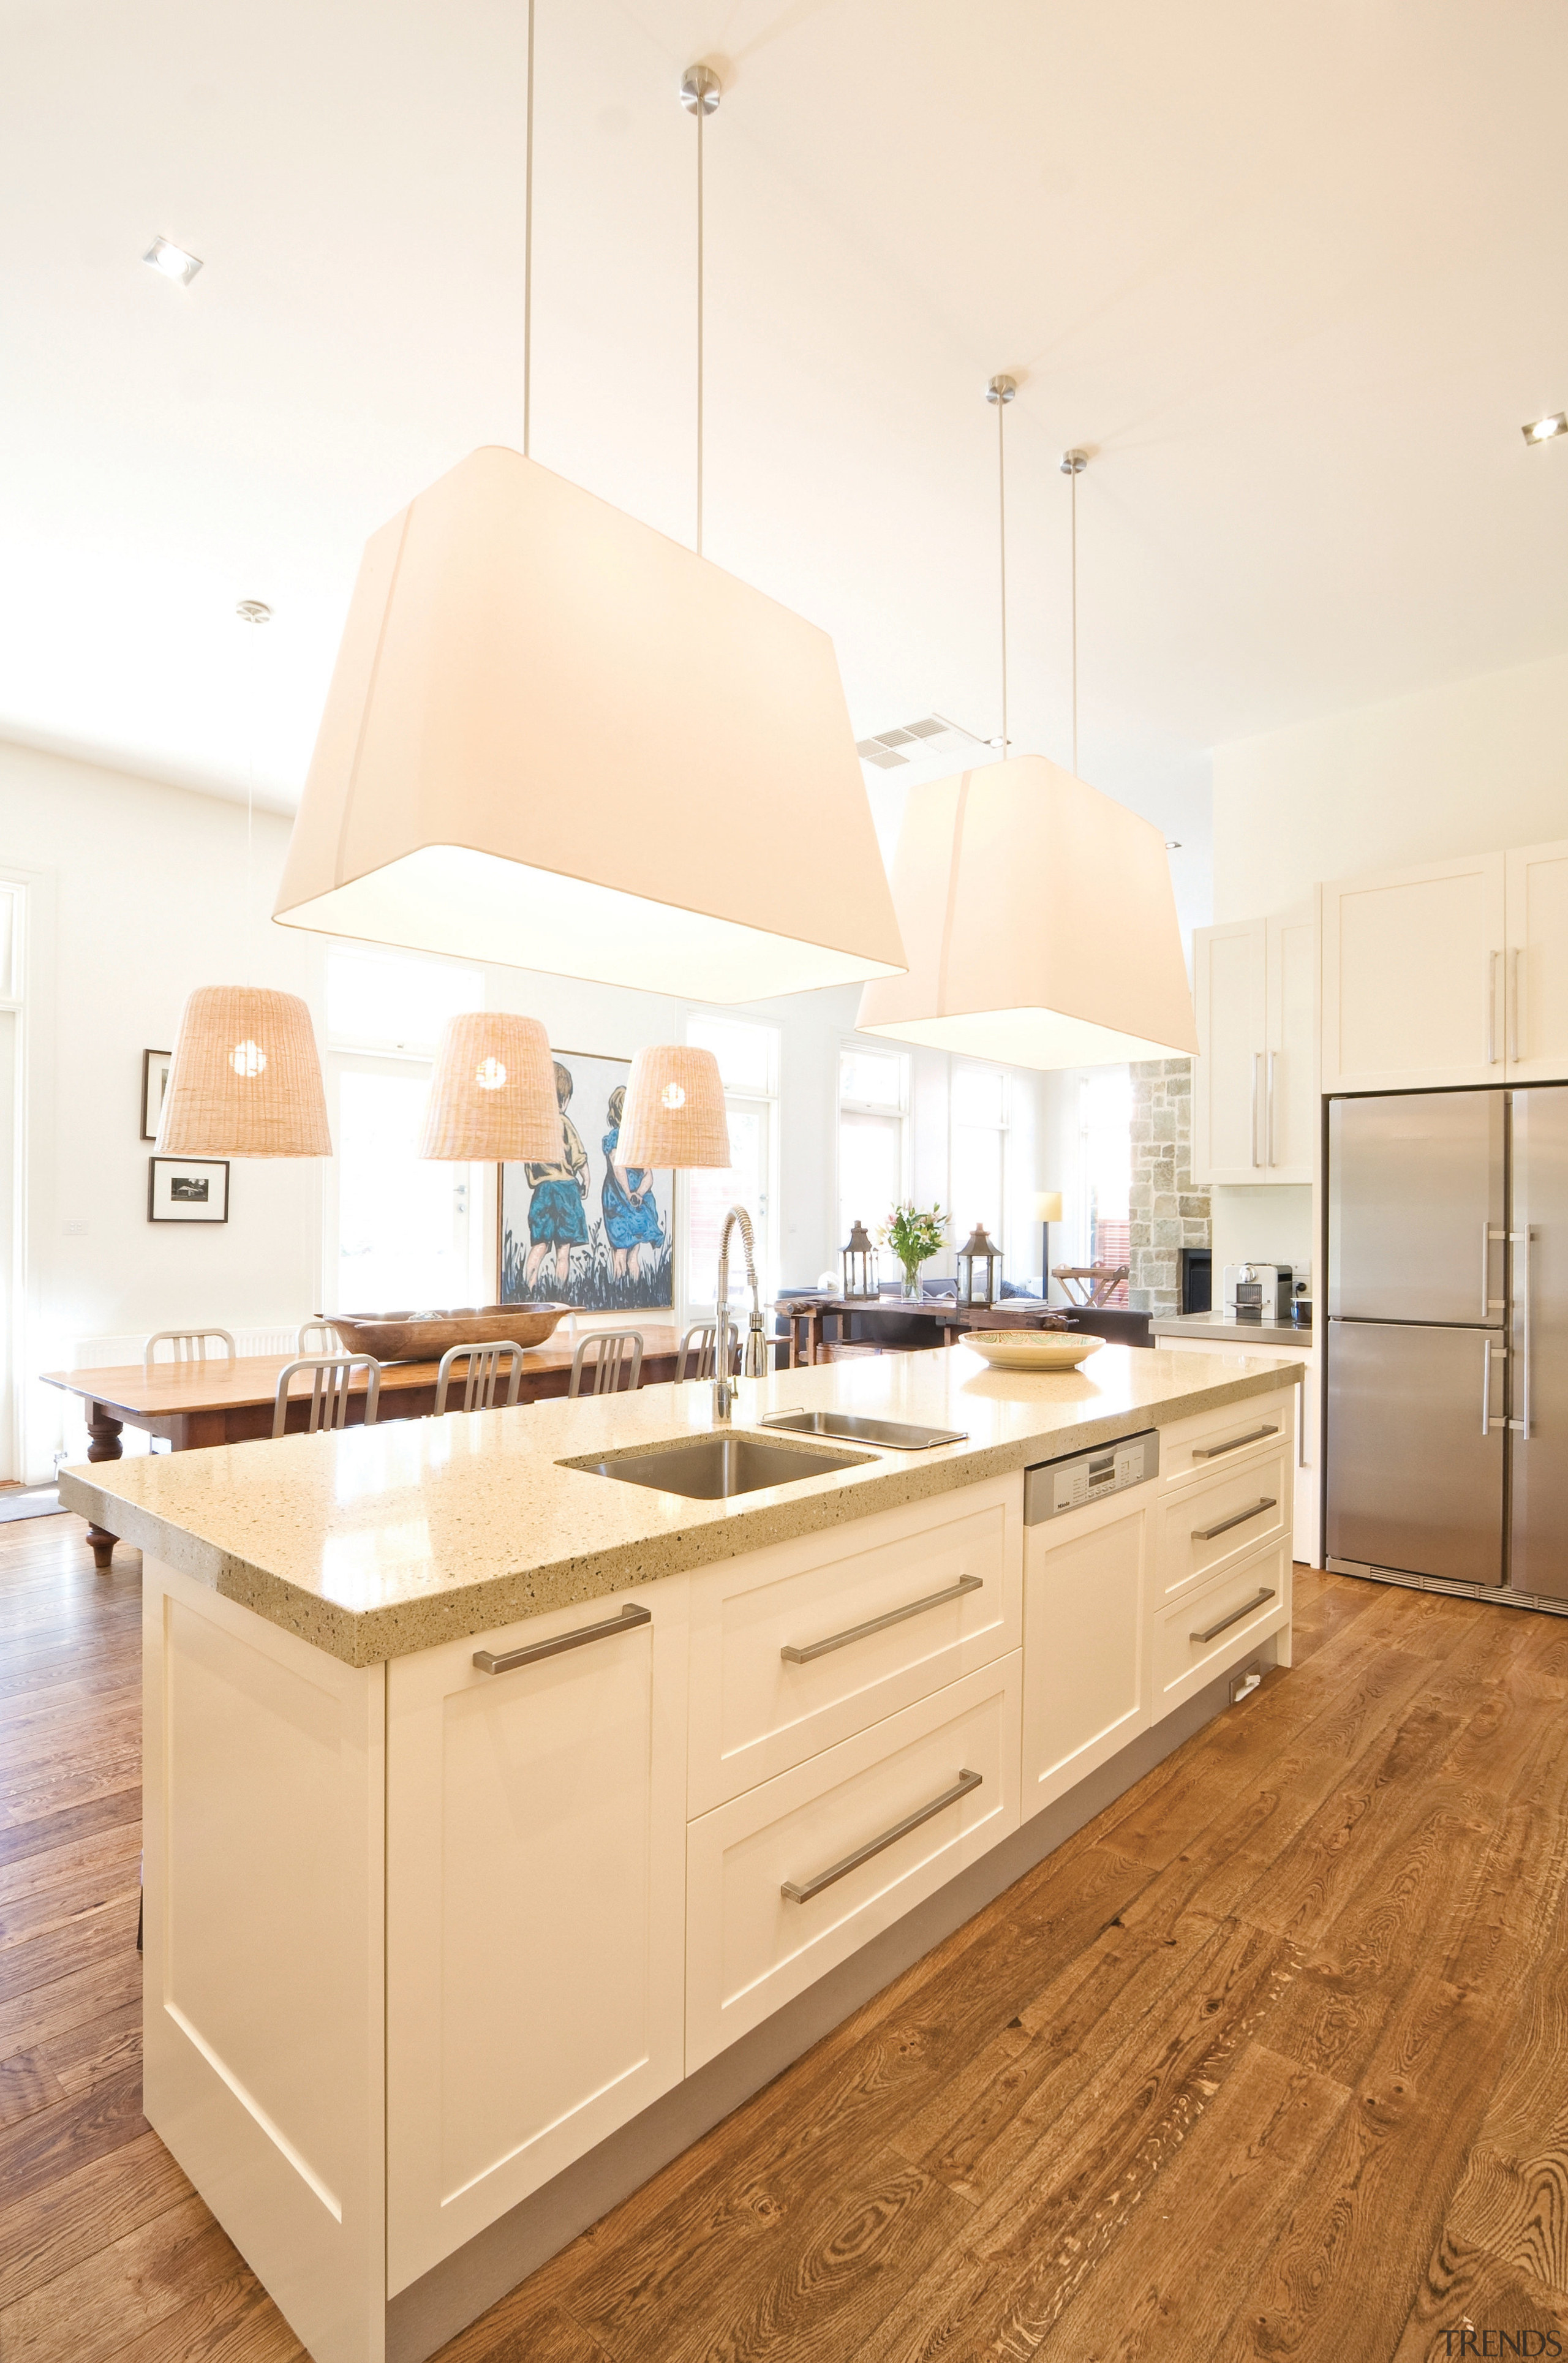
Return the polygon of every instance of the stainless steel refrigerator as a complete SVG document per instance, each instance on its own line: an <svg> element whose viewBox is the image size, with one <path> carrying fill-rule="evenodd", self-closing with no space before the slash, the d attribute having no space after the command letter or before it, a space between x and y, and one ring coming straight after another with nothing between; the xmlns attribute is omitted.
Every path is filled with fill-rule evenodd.
<svg viewBox="0 0 1568 2363"><path fill-rule="evenodd" d="M1568 1604L1568 1085L1332 1099L1329 1103L1326 1477L1327 1563L1350 1570L1495 1589Z"/></svg>

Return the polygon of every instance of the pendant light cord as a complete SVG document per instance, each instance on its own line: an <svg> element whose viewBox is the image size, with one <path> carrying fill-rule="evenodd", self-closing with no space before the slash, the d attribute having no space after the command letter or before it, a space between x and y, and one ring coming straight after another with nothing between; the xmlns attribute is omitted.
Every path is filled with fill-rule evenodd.
<svg viewBox="0 0 1568 2363"><path fill-rule="evenodd" d="M1074 468L1070 474L1071 525L1071 633L1072 692L1072 767L1074 777L1078 775L1078 648L1076 534L1076 486L1078 471Z"/></svg>
<svg viewBox="0 0 1568 2363"><path fill-rule="evenodd" d="M526 459L530 453L531 427L531 372L535 83L535 0L528 0L527 34L525 179L525 224L522 454Z"/></svg>
<svg viewBox="0 0 1568 2363"><path fill-rule="evenodd" d="M998 450L998 527L1001 718L1001 752L1004 761L1008 758L1008 716L1005 442L1006 400L997 400Z"/></svg>
<svg viewBox="0 0 1568 2363"><path fill-rule="evenodd" d="M701 557L703 550L704 509L705 239L704 132L706 108L700 102L695 110L696 130L696 288L695 513L695 552Z"/></svg>

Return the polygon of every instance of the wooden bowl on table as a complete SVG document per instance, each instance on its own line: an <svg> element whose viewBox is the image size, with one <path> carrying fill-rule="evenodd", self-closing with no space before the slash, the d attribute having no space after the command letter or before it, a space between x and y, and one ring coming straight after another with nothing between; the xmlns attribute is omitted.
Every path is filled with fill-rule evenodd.
<svg viewBox="0 0 1568 2363"><path fill-rule="evenodd" d="M330 1323L349 1352L372 1354L380 1361L438 1359L450 1347L510 1341L525 1348L542 1345L572 1308L562 1304L534 1304L428 1312L406 1311L332 1316Z"/></svg>

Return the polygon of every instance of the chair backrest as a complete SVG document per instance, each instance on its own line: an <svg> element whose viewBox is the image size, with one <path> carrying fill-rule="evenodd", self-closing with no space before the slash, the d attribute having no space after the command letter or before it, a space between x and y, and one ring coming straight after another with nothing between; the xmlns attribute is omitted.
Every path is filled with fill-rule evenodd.
<svg viewBox="0 0 1568 2363"><path fill-rule="evenodd" d="M313 1377L305 1432L313 1435L324 1428L341 1429L346 1426L352 1374L361 1369L367 1373L363 1422L368 1427L377 1419L381 1365L373 1355L351 1355L336 1357L301 1358L284 1366L278 1379L272 1431L274 1440L285 1433L292 1381L297 1372L309 1371Z"/></svg>
<svg viewBox="0 0 1568 2363"><path fill-rule="evenodd" d="M155 1333L148 1339L144 1353L144 1373L151 1374L157 1347L165 1343L171 1346L171 1359L175 1364L206 1362L207 1340L220 1340L229 1363L238 1359L234 1337L224 1328L209 1327L197 1329L172 1330Z"/></svg>
<svg viewBox="0 0 1568 2363"><path fill-rule="evenodd" d="M336 1358L340 1350L340 1340L334 1326L323 1320L301 1324L296 1333L295 1356L313 1358Z"/></svg>
<svg viewBox="0 0 1568 2363"><path fill-rule="evenodd" d="M644 1344L641 1333L627 1330L607 1330L585 1334L579 1341L573 1353L567 1394L574 1399L581 1393L585 1369L591 1370L592 1381L590 1392L596 1395L639 1387ZM591 1365L585 1361L591 1349L595 1349ZM622 1370L628 1372L623 1381Z"/></svg>
<svg viewBox="0 0 1568 2363"><path fill-rule="evenodd" d="M677 1357L676 1381L681 1382L689 1377L698 1380L711 1379L715 1373L717 1322L693 1324L684 1336ZM736 1370L740 1369L741 1339L732 1328L733 1349L732 1363Z"/></svg>
<svg viewBox="0 0 1568 2363"><path fill-rule="evenodd" d="M445 1414L449 1386L452 1381L455 1363L468 1358L462 1409L466 1412L495 1407L500 1389L505 1384L505 1404L516 1405L525 1365L523 1348L512 1341L452 1346L442 1355L438 1370L435 1402L435 1415Z"/></svg>

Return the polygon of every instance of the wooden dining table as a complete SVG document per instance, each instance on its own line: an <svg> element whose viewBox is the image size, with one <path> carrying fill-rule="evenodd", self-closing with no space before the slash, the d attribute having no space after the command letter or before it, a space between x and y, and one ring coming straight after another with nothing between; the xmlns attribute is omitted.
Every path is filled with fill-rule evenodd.
<svg viewBox="0 0 1568 2363"><path fill-rule="evenodd" d="M275 1355L181 1363L62 1370L39 1374L45 1382L81 1398L86 1409L89 1462L117 1459L123 1455L122 1430L128 1425L168 1441L175 1452L271 1437L279 1375L295 1357ZM378 1420L422 1417L433 1413L439 1363L429 1359L381 1365ZM552 1340L527 1350L518 1402L567 1394L573 1348L571 1340ZM680 1337L671 1325L643 1325L642 1383L662 1383L675 1379ZM88 1528L95 1563L101 1570L108 1568L117 1537L101 1527ZM362 1424L367 1375L356 1370L350 1381L348 1423ZM309 1389L291 1399L286 1424L291 1432L308 1425Z"/></svg>

